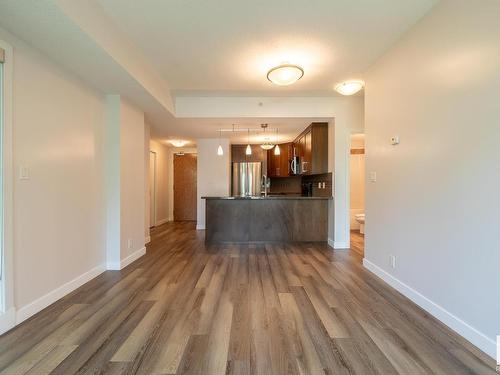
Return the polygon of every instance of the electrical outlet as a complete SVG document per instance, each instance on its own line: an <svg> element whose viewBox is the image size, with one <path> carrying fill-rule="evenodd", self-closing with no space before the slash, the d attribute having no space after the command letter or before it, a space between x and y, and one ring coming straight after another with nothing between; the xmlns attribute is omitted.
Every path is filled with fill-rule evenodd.
<svg viewBox="0 0 500 375"><path fill-rule="evenodd" d="M394 255L390 255L390 264L392 268L396 268L396 257Z"/></svg>
<svg viewBox="0 0 500 375"><path fill-rule="evenodd" d="M132 239L128 239L128 249L131 249L132 247L132 243L133 245Z"/></svg>

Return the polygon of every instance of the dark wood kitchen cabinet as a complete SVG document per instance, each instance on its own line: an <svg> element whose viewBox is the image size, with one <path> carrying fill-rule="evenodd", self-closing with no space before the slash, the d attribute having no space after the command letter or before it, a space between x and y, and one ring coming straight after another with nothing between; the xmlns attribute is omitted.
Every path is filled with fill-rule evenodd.
<svg viewBox="0 0 500 375"><path fill-rule="evenodd" d="M274 155L275 149L267 150L267 169L268 177L286 177L290 176L290 167L289 163L293 155L293 142L282 144L279 145L280 149L280 155Z"/></svg>
<svg viewBox="0 0 500 375"><path fill-rule="evenodd" d="M328 173L328 123L313 123L308 127L295 139L294 143L296 150L296 155L299 156L301 165L301 174L306 175Z"/></svg>

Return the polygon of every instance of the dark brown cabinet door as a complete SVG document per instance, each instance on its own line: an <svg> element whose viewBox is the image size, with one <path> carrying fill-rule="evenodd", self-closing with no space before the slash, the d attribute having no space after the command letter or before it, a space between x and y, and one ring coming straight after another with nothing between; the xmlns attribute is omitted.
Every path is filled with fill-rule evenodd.
<svg viewBox="0 0 500 375"><path fill-rule="evenodd" d="M268 165L268 177L286 177L290 176L290 161L293 155L293 143L289 142L291 143L280 144L280 155L275 155L275 149L268 150L268 159L267 157Z"/></svg>
<svg viewBox="0 0 500 375"><path fill-rule="evenodd" d="M301 174L307 175L328 173L328 123L313 123L301 133L294 142L294 145L296 149L296 156L300 157L301 170Z"/></svg>
<svg viewBox="0 0 500 375"><path fill-rule="evenodd" d="M312 138L311 130L310 130L304 134L303 139L304 140L302 164L303 168L303 174L311 174L311 152L312 154L311 145L311 136Z"/></svg>
<svg viewBox="0 0 500 375"><path fill-rule="evenodd" d="M311 163L311 174L317 174L328 173L328 123L319 123L315 124L311 127L311 155L310 159Z"/></svg>

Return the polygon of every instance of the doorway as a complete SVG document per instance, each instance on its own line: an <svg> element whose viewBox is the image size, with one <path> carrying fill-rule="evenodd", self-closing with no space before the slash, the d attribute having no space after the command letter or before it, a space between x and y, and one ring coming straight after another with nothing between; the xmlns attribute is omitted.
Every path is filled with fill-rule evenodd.
<svg viewBox="0 0 500 375"><path fill-rule="evenodd" d="M156 152L150 150L149 159L149 186L150 208L150 228L156 226L156 183L157 177L156 179L157 167L157 157Z"/></svg>
<svg viewBox="0 0 500 375"><path fill-rule="evenodd" d="M196 221L197 217L197 185L197 155L193 153L178 153L174 155L174 221Z"/></svg>
<svg viewBox="0 0 500 375"><path fill-rule="evenodd" d="M351 239L351 248L363 256L364 253L365 200L365 134L352 134L350 140L350 217Z"/></svg>

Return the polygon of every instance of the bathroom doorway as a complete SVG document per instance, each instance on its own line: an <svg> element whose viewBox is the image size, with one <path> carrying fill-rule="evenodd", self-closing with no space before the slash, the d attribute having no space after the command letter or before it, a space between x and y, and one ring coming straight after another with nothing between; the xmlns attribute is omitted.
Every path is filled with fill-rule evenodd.
<svg viewBox="0 0 500 375"><path fill-rule="evenodd" d="M364 252L365 202L365 134L352 134L350 141L350 217L351 239L351 249L363 256Z"/></svg>

